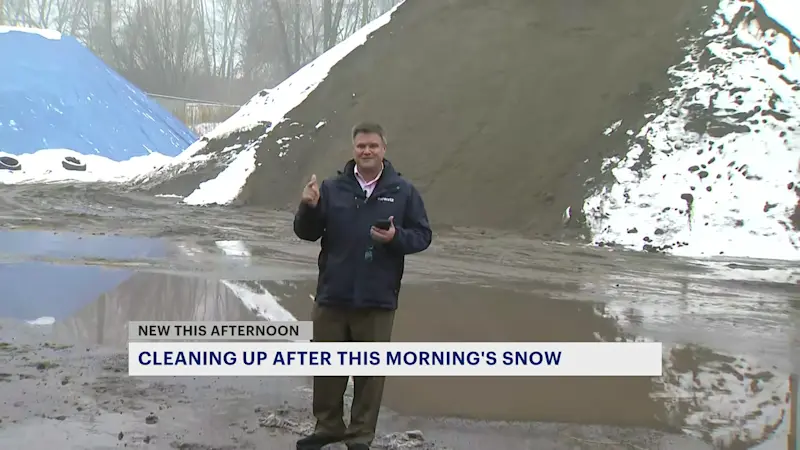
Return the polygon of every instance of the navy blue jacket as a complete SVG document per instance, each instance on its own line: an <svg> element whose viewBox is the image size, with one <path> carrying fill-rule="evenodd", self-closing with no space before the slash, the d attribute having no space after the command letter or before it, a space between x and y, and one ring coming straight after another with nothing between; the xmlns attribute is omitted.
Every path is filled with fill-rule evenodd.
<svg viewBox="0 0 800 450"><path fill-rule="evenodd" d="M321 238L321 249L318 259L319 274L316 296L318 304L362 308L374 307L393 310L397 308L405 255L421 252L430 246L432 233L421 195L412 184L397 173L388 160L384 160L383 173L371 195L368 199L354 175L355 162L351 159L337 176L323 181L320 186L320 200L314 209L301 203L294 219L294 232L301 239L313 242ZM391 242L384 244L374 241L370 235L370 228L376 221L394 216L396 234Z"/></svg>

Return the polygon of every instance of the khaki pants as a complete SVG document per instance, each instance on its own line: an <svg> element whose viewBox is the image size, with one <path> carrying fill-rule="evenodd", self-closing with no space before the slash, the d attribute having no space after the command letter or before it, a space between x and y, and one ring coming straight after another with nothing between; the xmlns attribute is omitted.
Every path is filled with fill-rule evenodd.
<svg viewBox="0 0 800 450"><path fill-rule="evenodd" d="M374 438L380 407L382 401L385 377L354 377L354 395L352 404L350 425L346 428L343 420L344 410L344 395L349 377L330 376L328 377L314 377L313 386L313 413L317 420L315 433L338 437L343 437L346 442L370 444ZM391 338L395 311L378 309L348 309L319 305L315 303L312 314L313 326L313 339L317 342L388 342Z"/></svg>

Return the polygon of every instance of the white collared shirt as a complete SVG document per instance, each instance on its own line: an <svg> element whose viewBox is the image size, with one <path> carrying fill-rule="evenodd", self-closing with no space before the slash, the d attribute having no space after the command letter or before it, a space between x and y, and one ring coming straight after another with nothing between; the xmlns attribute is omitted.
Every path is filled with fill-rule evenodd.
<svg viewBox="0 0 800 450"><path fill-rule="evenodd" d="M381 170L377 176L371 181L366 181L358 171L357 164L354 168L354 174L362 189L365 193L368 199L372 194L378 181L380 178L384 169L382 164Z"/></svg>

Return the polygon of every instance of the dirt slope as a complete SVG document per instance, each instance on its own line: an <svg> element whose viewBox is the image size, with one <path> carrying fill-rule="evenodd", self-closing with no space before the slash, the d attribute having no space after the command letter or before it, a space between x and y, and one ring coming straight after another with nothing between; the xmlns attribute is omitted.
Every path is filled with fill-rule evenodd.
<svg viewBox="0 0 800 450"><path fill-rule="evenodd" d="M623 138L605 138L601 132L620 118L631 128L652 110L653 97L669 88L666 69L682 59L680 36L704 28L707 20L701 7L715 3L707 0L561 0L557 2L532 0L407 0L385 27L331 70L329 77L264 140L257 155L259 165L249 179L239 199L240 203L276 208L294 207L303 183L312 172L324 177L334 174L350 156L349 129L357 120L378 120L388 129L390 146L386 157L423 192L433 224L485 227L557 235L563 231L562 214L569 205L576 214L586 193L585 180L598 174L602 157L625 150ZM275 141L293 137L289 146Z"/></svg>

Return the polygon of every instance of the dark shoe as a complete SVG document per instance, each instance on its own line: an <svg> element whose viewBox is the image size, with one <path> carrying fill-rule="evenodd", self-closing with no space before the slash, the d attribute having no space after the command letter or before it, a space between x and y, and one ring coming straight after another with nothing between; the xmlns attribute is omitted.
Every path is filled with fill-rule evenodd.
<svg viewBox="0 0 800 450"><path fill-rule="evenodd" d="M370 450L370 449L369 445L362 443L348 443L347 445L347 449L350 450Z"/></svg>
<svg viewBox="0 0 800 450"><path fill-rule="evenodd" d="M342 441L342 439L329 435L313 434L297 441L296 448L298 450L320 450L327 445L337 443Z"/></svg>

